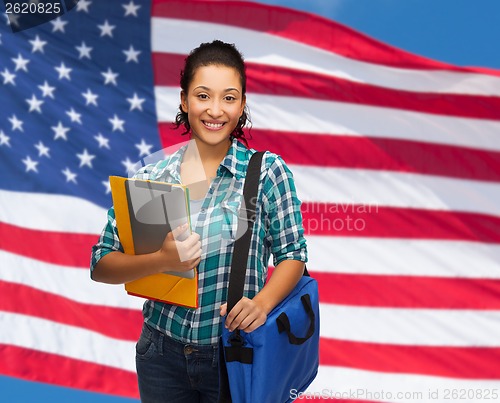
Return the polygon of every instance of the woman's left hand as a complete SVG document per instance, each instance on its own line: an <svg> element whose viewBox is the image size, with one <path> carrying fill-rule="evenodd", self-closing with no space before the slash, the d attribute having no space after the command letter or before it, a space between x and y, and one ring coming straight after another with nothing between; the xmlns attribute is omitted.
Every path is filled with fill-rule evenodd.
<svg viewBox="0 0 500 403"><path fill-rule="evenodd" d="M227 316L225 323L225 327L232 331L238 329L250 333L265 323L267 318L267 315L262 306L256 301L246 297L242 297ZM227 303L220 306L220 315L224 317L227 313Z"/></svg>

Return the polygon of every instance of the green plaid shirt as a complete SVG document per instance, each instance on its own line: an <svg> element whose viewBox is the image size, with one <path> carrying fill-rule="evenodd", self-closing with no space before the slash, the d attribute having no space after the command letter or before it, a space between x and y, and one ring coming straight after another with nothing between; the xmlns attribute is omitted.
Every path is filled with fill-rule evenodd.
<svg viewBox="0 0 500 403"><path fill-rule="evenodd" d="M238 211L241 203L244 181L249 160L255 150L247 148L237 140L233 140L231 147L218 168L216 177L211 184L193 229L200 235L202 246L202 258L198 268L199 308L193 309L147 300L143 308L143 314L147 324L184 343L201 344L216 344L221 333L222 319L219 314L219 307L226 299L233 248L236 237ZM260 178L256 219L253 230L244 293L250 299L261 290L267 276L268 262L272 253L274 267L284 260L307 261L306 242L303 235L302 217L292 174L282 159L274 153L266 152L263 159L263 167ZM145 166L136 173L135 178L176 183L181 183L180 166L186 146L159 163ZM124 251L119 239L113 207L108 212L108 221L97 243L92 249L91 271L103 256L112 251Z"/></svg>

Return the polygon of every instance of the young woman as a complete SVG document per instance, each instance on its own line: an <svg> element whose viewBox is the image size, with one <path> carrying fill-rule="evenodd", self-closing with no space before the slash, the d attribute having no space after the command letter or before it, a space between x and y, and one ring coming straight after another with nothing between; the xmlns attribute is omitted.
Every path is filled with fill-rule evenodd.
<svg viewBox="0 0 500 403"><path fill-rule="evenodd" d="M246 104L246 75L243 57L233 45L215 41L202 44L191 52L181 73L181 102L176 119L177 127L183 126L192 139L189 144L159 163L142 168L134 177L172 183L191 184L190 191L193 232L181 242L176 237L187 230L187 226L177 228L168 234L161 248L153 253L142 255L125 255L115 225L113 207L109 210L107 224L92 251L91 276L96 281L115 284L123 283L166 270L182 272L198 267L199 308L191 309L148 300L143 307L144 323L142 332L136 347L136 361L141 399L143 403L162 402L175 403L216 402L218 395L218 342L222 326L251 332L266 322L267 315L294 287L302 275L307 256L300 209L292 174L279 156L266 151L263 160L257 202L257 215L253 230L245 288L245 295L228 314L225 305L238 214L248 162L255 150L249 149L240 141L245 142L243 128L247 121ZM205 181L196 180L200 173L193 170L197 157L203 168ZM268 261L272 254L275 270L266 284Z"/></svg>

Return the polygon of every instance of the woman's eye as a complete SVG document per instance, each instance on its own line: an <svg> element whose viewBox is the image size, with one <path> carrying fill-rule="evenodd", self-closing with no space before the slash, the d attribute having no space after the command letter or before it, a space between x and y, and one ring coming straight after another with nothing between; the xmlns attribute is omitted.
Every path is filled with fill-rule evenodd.
<svg viewBox="0 0 500 403"><path fill-rule="evenodd" d="M200 94L199 93L198 98L202 99L206 99L208 98L207 94Z"/></svg>
<svg viewBox="0 0 500 403"><path fill-rule="evenodd" d="M227 96L224 98L228 101L233 101L237 99L233 96Z"/></svg>

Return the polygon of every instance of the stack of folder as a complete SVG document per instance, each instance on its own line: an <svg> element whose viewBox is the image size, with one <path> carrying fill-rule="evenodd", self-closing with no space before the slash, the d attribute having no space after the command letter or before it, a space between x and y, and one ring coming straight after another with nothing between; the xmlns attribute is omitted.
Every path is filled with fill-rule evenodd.
<svg viewBox="0 0 500 403"><path fill-rule="evenodd" d="M157 251L161 246L167 234L174 228L187 222L191 228L189 209L189 190L183 185L111 176L110 181L112 197L115 211L116 223L120 240L126 254L142 254ZM175 272L165 272L145 277L125 284L125 288L128 294L191 308L198 308L198 275L196 268L187 273Z"/></svg>

